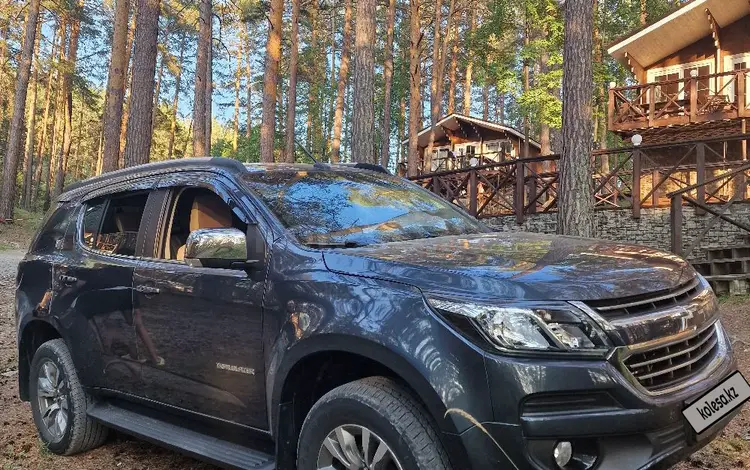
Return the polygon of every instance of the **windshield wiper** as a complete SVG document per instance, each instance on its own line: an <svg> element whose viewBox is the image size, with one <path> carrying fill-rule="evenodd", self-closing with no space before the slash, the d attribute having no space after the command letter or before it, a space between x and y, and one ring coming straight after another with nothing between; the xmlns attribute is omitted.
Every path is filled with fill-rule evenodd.
<svg viewBox="0 0 750 470"><path fill-rule="evenodd" d="M356 242L350 241L344 242L309 242L305 244L308 246L314 248L354 248L366 246L367 245Z"/></svg>

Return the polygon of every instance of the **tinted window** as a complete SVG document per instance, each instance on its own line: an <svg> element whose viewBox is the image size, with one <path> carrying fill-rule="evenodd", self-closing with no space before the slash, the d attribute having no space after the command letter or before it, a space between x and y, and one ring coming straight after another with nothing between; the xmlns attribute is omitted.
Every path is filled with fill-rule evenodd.
<svg viewBox="0 0 750 470"><path fill-rule="evenodd" d="M489 231L482 224L461 212L450 203L400 178L371 172L309 171L282 170L248 173L244 179L283 224L303 243L315 245L352 246L453 235L477 233Z"/></svg>
<svg viewBox="0 0 750 470"><path fill-rule="evenodd" d="M62 244L58 247L58 241L63 240L71 220L72 209L70 206L58 207L47 220L40 231L32 252L50 252L57 248L65 250L71 249L71 244Z"/></svg>
<svg viewBox="0 0 750 470"><path fill-rule="evenodd" d="M134 256L136 251L136 242L148 196L147 192L129 195L92 200L86 204L83 225L82 241L90 248L110 254Z"/></svg>

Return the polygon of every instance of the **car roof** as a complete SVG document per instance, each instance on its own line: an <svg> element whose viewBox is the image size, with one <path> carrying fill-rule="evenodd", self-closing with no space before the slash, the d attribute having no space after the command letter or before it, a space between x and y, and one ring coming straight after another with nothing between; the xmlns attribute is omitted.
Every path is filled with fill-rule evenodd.
<svg viewBox="0 0 750 470"><path fill-rule="evenodd" d="M74 200L88 192L108 186L125 183L131 180L183 171L196 170L212 171L218 173L239 174L259 172L278 171L371 171L382 173L389 172L379 165L360 163L327 164L321 163L309 164L293 163L244 163L228 158L212 157L210 158L187 158L150 163L121 169L74 183L66 187L66 191L57 198L57 202L66 202Z"/></svg>

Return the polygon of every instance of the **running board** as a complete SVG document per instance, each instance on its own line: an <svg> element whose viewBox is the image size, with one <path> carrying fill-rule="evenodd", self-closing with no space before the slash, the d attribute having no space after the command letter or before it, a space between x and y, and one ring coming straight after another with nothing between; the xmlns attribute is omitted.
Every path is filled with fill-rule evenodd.
<svg viewBox="0 0 750 470"><path fill-rule="evenodd" d="M143 415L106 402L92 405L88 410L89 416L107 426L158 445L167 447L187 455L227 468L262 470L275 470L275 464L273 456L233 443L210 436L148 416Z"/></svg>

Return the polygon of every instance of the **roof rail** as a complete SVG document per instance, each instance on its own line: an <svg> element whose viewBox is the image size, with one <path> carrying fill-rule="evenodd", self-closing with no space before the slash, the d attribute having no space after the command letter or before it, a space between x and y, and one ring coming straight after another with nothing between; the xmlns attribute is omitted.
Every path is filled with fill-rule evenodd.
<svg viewBox="0 0 750 470"><path fill-rule="evenodd" d="M125 168L73 183L65 187L65 192L70 192L90 185L94 185L109 180L122 178L135 175L142 173L146 173L173 168L173 169L188 168L202 166L211 166L224 168L230 170L243 172L247 170L241 162L229 158L217 157L207 157L205 158L185 158L177 160L169 160L151 163Z"/></svg>

